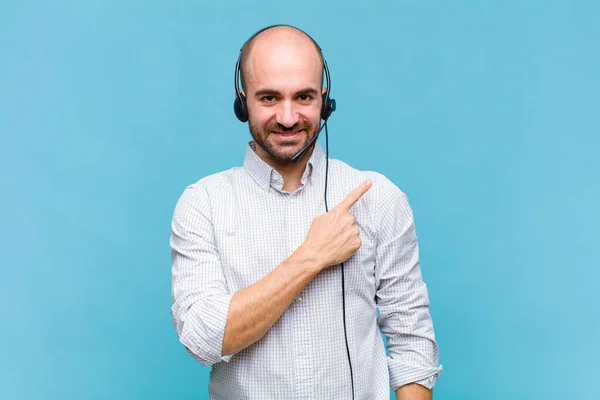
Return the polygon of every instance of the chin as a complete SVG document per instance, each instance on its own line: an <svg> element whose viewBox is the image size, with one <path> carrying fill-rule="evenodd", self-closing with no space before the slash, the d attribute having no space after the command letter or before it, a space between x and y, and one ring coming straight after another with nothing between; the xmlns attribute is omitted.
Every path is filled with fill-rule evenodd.
<svg viewBox="0 0 600 400"><path fill-rule="evenodd" d="M293 144L287 145L275 145L271 143L265 150L270 156L279 161L291 161L292 157L297 153L305 146L304 142L300 143Z"/></svg>
<svg viewBox="0 0 600 400"><path fill-rule="evenodd" d="M289 147L285 149L278 148L273 151L269 151L269 152L276 160L283 161L291 161L292 157L299 151L300 151L302 147L298 146L299 147L293 146L295 147Z"/></svg>

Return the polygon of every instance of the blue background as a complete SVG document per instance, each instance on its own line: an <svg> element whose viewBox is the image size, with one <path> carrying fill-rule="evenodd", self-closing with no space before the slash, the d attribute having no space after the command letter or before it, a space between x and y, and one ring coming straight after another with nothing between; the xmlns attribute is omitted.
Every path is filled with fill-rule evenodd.
<svg viewBox="0 0 600 400"><path fill-rule="evenodd" d="M255 31L273 23L290 23L305 29L322 45L332 74L332 94L339 106L330 121L330 155L356 167L383 172L408 194L416 219L424 277L429 287L443 372L433 394L436 399L530 399L599 398L600 325L597 296L600 279L600 201L600 99L599 2L570 1L348 2L232 2L58 1L51 2L5 1L0 5L1 256L0 399L206 399L209 369L197 364L179 344L171 320L169 233L173 208L184 187L206 175L241 164L249 130L232 115L233 69L240 45Z"/></svg>

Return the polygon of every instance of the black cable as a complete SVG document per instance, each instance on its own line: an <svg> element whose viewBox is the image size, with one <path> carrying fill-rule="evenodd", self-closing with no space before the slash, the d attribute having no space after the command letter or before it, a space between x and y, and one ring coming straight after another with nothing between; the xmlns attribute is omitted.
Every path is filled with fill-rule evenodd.
<svg viewBox="0 0 600 400"><path fill-rule="evenodd" d="M345 342L347 352L347 356L350 370L351 383L352 387L352 399L354 399L354 385L353 372L348 341L347 335L346 320L345 290L344 268L344 264L342 262L341 265L342 289L343 316L343 322ZM326 160L325 183L325 190L324 192L326 212L328 212L327 195L328 166L328 135L327 124L325 121L326 150Z"/></svg>
<svg viewBox="0 0 600 400"><path fill-rule="evenodd" d="M328 208L327 197L327 193L328 173L328 137L327 122L325 122L326 143L326 161L325 182L324 197L326 212L330 211L329 210Z"/></svg>

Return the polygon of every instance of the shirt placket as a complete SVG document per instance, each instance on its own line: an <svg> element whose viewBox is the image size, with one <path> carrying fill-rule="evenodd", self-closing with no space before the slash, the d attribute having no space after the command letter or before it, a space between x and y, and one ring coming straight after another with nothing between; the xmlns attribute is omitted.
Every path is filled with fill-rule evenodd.
<svg viewBox="0 0 600 400"><path fill-rule="evenodd" d="M296 375L296 391L298 399L310 399L314 398L313 387L314 384L312 375L313 369L313 364L311 347L311 328L308 316L307 303L305 296L306 291L302 291L292 304L293 317L295 328L293 329L294 335L294 363ZM289 232L287 236L288 254L293 253L304 240L302 226L302 218L304 218L305 211L302 207L302 195L303 191L301 191L289 196L287 211Z"/></svg>

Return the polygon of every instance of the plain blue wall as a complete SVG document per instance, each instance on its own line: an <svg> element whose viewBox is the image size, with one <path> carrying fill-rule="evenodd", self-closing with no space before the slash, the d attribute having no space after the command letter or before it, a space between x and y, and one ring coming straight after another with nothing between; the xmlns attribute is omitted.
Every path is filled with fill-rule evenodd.
<svg viewBox="0 0 600 400"><path fill-rule="evenodd" d="M332 93L339 105L330 122L330 155L360 168L383 172L410 196L420 239L423 274L428 284L444 370L434 392L436 399L530 399L599 398L600 320L596 296L600 282L600 160L599 2L554 1L368 2L244 2L157 1L37 2L14 0L0 4L1 262L0 399L206 399L208 370L195 362L178 342L170 316L170 221L174 206L184 187L208 174L241 164L249 132L232 114L234 64L241 45L252 32L272 23L292 23L312 34L323 47L332 75Z"/></svg>

